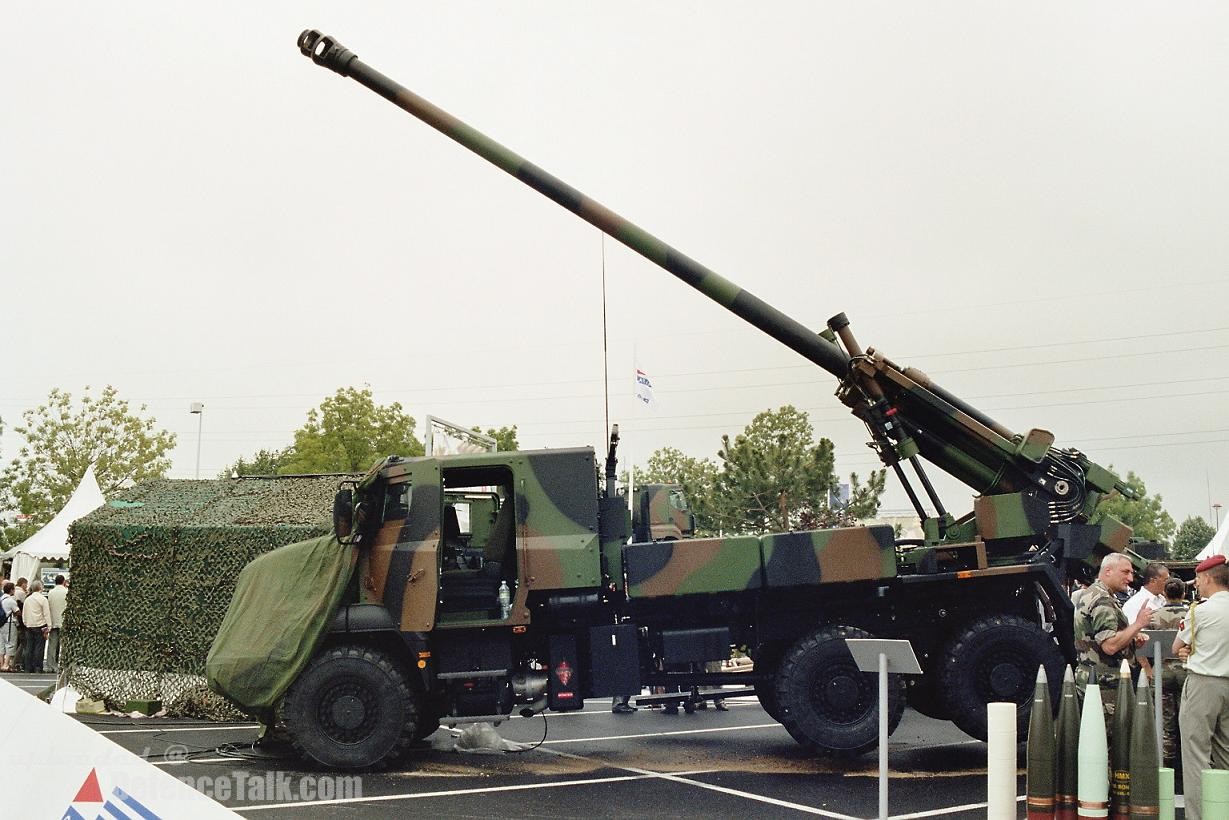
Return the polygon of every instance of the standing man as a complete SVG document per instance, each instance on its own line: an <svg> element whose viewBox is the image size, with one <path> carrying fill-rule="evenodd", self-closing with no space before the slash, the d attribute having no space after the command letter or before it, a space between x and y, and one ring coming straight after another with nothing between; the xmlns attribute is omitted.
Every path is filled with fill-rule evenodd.
<svg viewBox="0 0 1229 820"><path fill-rule="evenodd" d="M1135 648L1148 639L1138 633L1149 624L1152 613L1151 607L1143 606L1134 620L1128 621L1114 595L1127 589L1133 576L1131 560L1121 553L1110 553L1103 558L1097 579L1080 598L1074 621L1075 643L1078 659L1076 682L1081 698L1088 684L1100 685L1108 733L1112 734L1119 670L1123 659L1136 667Z"/></svg>
<svg viewBox="0 0 1229 820"><path fill-rule="evenodd" d="M1181 760L1179 753L1178 710L1181 692L1186 676L1186 668L1181 658L1171 657L1163 661L1161 670L1163 686L1162 705L1162 765L1174 769L1176 777L1181 771ZM1154 612L1149 628L1157 630L1178 630L1189 608L1186 598L1186 585L1181 579L1171 577L1164 587L1166 602L1165 606Z"/></svg>
<svg viewBox="0 0 1229 820"><path fill-rule="evenodd" d="M0 629L0 672L11 672L16 671L17 637L20 628L18 603L13 594L16 585L10 581L5 581L0 590L0 605L6 617L5 623Z"/></svg>
<svg viewBox="0 0 1229 820"><path fill-rule="evenodd" d="M1134 620L1140 607L1147 606L1157 610L1165 606L1166 599L1163 593L1165 585L1170 576L1169 568L1158 562L1150 562L1143 571L1141 588L1123 606L1123 610L1128 621Z"/></svg>
<svg viewBox="0 0 1229 820"><path fill-rule="evenodd" d="M42 591L42 581L36 580L30 583L30 590L22 609L22 617L26 640L24 666L27 673L43 672L43 662L47 636L50 631L50 606L46 596Z"/></svg>
<svg viewBox="0 0 1229 820"><path fill-rule="evenodd" d="M24 666L26 639L25 629L21 627L22 622L21 611L28 593L28 580L24 577L19 577L15 583L15 587L12 594L17 603L18 608L17 655L19 665ZM27 667L20 671L30 671Z"/></svg>
<svg viewBox="0 0 1229 820"><path fill-rule="evenodd" d="M1191 607L1174 641L1173 652L1186 659L1187 675L1179 711L1179 724L1182 735L1183 785L1186 817L1190 820L1201 820L1201 779L1205 769L1229 769L1229 567L1223 554L1203 560L1196 568L1195 588L1203 600Z"/></svg>
<svg viewBox="0 0 1229 820"><path fill-rule="evenodd" d="M59 657L61 633L68 591L65 576L59 573L55 578L55 582L53 588L47 595L50 611L50 632L48 637L47 654L47 672L59 672Z"/></svg>

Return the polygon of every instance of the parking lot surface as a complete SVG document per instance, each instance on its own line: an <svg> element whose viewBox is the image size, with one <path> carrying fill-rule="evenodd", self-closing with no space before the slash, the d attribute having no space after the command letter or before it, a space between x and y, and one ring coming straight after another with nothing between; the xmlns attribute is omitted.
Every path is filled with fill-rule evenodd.
<svg viewBox="0 0 1229 820"><path fill-rule="evenodd" d="M729 711L706 710L677 716L643 708L631 715L612 715L607 700L590 700L583 711L511 720L496 729L503 738L532 746L523 751L498 754L456 751L457 731L443 728L413 749L397 770L346 775L307 768L295 757L253 748L256 724L157 719L136 720L113 716L76 716L80 722L198 788L247 818L315 817L384 818L410 813L452 818L481 817L554 818L579 815L593 818L681 816L714 818L783 817L871 818L878 813L878 761L874 753L850 762L809 757L752 697L728 700ZM986 747L944 722L933 721L909 710L891 740L890 816L898 818L984 818ZM30 676L26 691L45 688L51 676ZM1023 794L1023 747L1017 792Z"/></svg>

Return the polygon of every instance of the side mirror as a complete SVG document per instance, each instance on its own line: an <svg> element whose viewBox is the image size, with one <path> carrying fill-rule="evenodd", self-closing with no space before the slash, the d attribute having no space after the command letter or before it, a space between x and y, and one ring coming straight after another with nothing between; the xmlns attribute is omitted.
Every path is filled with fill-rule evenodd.
<svg viewBox="0 0 1229 820"><path fill-rule="evenodd" d="M335 496L333 506L333 527L335 534L339 541L343 541L351 535L353 524L353 491L348 488L342 488Z"/></svg>

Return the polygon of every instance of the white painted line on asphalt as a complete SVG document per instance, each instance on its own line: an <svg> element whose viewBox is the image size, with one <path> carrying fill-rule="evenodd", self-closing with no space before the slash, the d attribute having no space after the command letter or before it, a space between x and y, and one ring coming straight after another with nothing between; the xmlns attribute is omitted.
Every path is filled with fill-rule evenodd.
<svg viewBox="0 0 1229 820"><path fill-rule="evenodd" d="M687 779L688 777L708 772L655 773L638 768L613 764L596 757L590 757L552 750L543 749L544 752L564 757L588 761L639 774L652 775L658 778L722 793L818 816L840 820L861 820L860 818L803 805L729 788Z"/></svg>
<svg viewBox="0 0 1229 820"><path fill-rule="evenodd" d="M889 820L914 820L918 818L935 817L965 811L969 811L987 808L989 803L982 802L982 803L964 805L899 815L890 815ZM1024 794L1017 797L1016 802L1023 802L1025 798Z"/></svg>
<svg viewBox="0 0 1229 820"><path fill-rule="evenodd" d="M185 727L173 727L111 730L98 731L97 733L102 735L119 734L144 733L213 731L226 730L255 729L259 728L259 724L241 725ZM88 725L92 725L87 722L82 721Z"/></svg>
<svg viewBox="0 0 1229 820"><path fill-rule="evenodd" d="M409 794L382 795L344 799L292 802L239 807L243 812L313 806L379 802L514 791L518 791L652 779L660 779L665 776L652 773L641 775L631 775L537 784L527 784L438 791ZM710 770L700 770L683 774L700 774Z"/></svg>
<svg viewBox="0 0 1229 820"><path fill-rule="evenodd" d="M772 723L752 724L753 725L659 732L620 735L614 736L592 737L569 739L547 740L541 745L553 745L631 739L712 733L779 727L782 725L773 721Z"/></svg>

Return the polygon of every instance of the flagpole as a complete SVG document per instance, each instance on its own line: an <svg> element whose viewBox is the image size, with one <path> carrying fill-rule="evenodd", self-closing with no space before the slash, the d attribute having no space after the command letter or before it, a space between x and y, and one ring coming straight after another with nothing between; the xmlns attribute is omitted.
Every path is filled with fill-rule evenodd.
<svg viewBox="0 0 1229 820"><path fill-rule="evenodd" d="M605 422L605 435L610 436L609 403L608 347L607 339L606 275L605 242L605 233L601 232L601 274L602 296L602 325L604 388Z"/></svg>
<svg viewBox="0 0 1229 820"><path fill-rule="evenodd" d="M634 496L635 480L634 473L635 467L634 462L634 458L630 457L631 448L629 446L629 473L628 492L627 496L629 505L634 505ZM638 354L635 341L633 341L633 354L632 358L634 378L638 377ZM634 389L633 394L633 403L638 403L637 393ZM634 409L630 415L639 418L639 413Z"/></svg>

